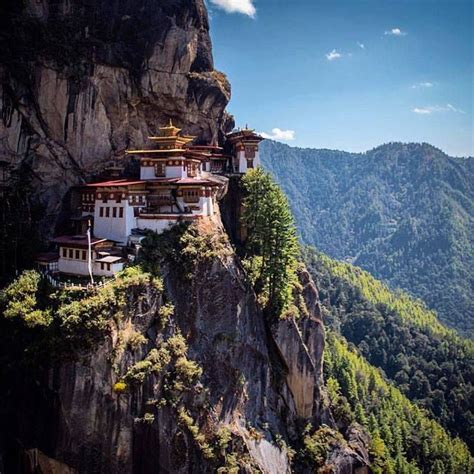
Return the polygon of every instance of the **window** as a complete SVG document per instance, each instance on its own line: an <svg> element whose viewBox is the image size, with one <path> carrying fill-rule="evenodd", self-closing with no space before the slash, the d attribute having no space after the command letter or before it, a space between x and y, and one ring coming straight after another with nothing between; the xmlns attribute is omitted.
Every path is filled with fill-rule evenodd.
<svg viewBox="0 0 474 474"><path fill-rule="evenodd" d="M62 256L65 258L67 258L67 250L66 248L62 248Z"/></svg>
<svg viewBox="0 0 474 474"><path fill-rule="evenodd" d="M189 163L187 167L187 173L189 177L196 177L197 173L197 168L196 164L192 163Z"/></svg>
<svg viewBox="0 0 474 474"><path fill-rule="evenodd" d="M246 146L245 149L245 155L247 159L251 159L255 158L255 148L250 146Z"/></svg>
<svg viewBox="0 0 474 474"><path fill-rule="evenodd" d="M80 258L80 252L79 250L75 250L75 259L79 260Z"/></svg>
<svg viewBox="0 0 474 474"><path fill-rule="evenodd" d="M87 254L86 250L82 250L82 259L85 260L87 259Z"/></svg>
<svg viewBox="0 0 474 474"><path fill-rule="evenodd" d="M101 270L104 270L104 263L101 262L100 265Z"/></svg>
<svg viewBox="0 0 474 474"><path fill-rule="evenodd" d="M107 269L109 272L111 268L110 267L110 263L107 263Z"/></svg>
<svg viewBox="0 0 474 474"><path fill-rule="evenodd" d="M184 190L183 197L184 195L184 201L188 203L195 203L199 202L199 190L195 189L187 189L189 190Z"/></svg>
<svg viewBox="0 0 474 474"><path fill-rule="evenodd" d="M155 172L155 176L160 177L166 176L165 175L165 163L156 163L154 166Z"/></svg>
<svg viewBox="0 0 474 474"><path fill-rule="evenodd" d="M99 211L100 213L100 217L103 217L104 215L104 207L100 207Z"/></svg>
<svg viewBox="0 0 474 474"><path fill-rule="evenodd" d="M70 259L73 259L73 249L69 249L68 256Z"/></svg>
<svg viewBox="0 0 474 474"><path fill-rule="evenodd" d="M106 218L110 217L110 209L111 208L107 207L105 209L106 214L105 215Z"/></svg>
<svg viewBox="0 0 474 474"><path fill-rule="evenodd" d="M115 218L117 217L117 207L113 207L112 212L113 210L112 217Z"/></svg>
<svg viewBox="0 0 474 474"><path fill-rule="evenodd" d="M254 167L254 160L252 159L247 159L247 168L251 169L252 168Z"/></svg>
<svg viewBox="0 0 474 474"><path fill-rule="evenodd" d="M123 218L124 214L124 209L125 208L121 207L119 209L119 217L122 218Z"/></svg>

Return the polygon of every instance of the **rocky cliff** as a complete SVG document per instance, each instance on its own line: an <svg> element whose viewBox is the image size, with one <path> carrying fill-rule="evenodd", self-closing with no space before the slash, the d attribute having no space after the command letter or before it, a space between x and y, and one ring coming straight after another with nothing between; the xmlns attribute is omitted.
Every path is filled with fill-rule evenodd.
<svg viewBox="0 0 474 474"><path fill-rule="evenodd" d="M27 0L23 1L5 0L0 8L0 110L0 160L7 161L31 181L31 201L42 206L42 216L39 220L42 235L47 236L52 232L62 206L64 197L71 186L83 182L109 165L120 161L127 147L141 147L148 136L156 133L157 127L170 118L188 134L197 135L201 141L218 142L233 122L224 110L230 98L230 86L224 74L214 70L207 14L203 0Z"/></svg>
<svg viewBox="0 0 474 474"><path fill-rule="evenodd" d="M100 290L100 300L83 294L76 303L68 299L56 311L62 321L60 340L70 340L67 352L49 360L37 376L29 380L17 372L18 381L11 380L6 420L8 432L0 457L5 467L20 466L24 472L115 472L141 473L164 472L237 472L283 473L295 471L310 472L297 450L303 446L303 432L309 422L315 429L323 424L336 429L326 398L322 373L324 334L317 291L308 273L302 269L299 276L308 314L298 319L283 320L269 327L260 311L254 293L220 219L217 215L214 220L183 230L176 229L162 241L161 279L157 282L133 273ZM334 442L326 446L328 472L348 473L367 465L366 440L356 440L357 434L351 432L347 442Z"/></svg>

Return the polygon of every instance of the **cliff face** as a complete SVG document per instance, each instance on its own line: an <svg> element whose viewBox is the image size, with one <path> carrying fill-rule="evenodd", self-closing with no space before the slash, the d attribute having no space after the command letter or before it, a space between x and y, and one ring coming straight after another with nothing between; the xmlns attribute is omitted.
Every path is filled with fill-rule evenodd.
<svg viewBox="0 0 474 474"><path fill-rule="evenodd" d="M5 447L0 446L0 461L7 468L20 465L23 472L82 472L86 473L115 472L214 472L217 467L238 468L248 472L284 473L293 471L289 445L298 446L305 426L309 423L316 427L323 423L335 427L325 396L322 369L324 338L317 291L306 271L299 273L308 315L297 320L281 321L270 329L259 310L255 296L221 223L217 216L214 221L201 224L196 235L180 253L193 256L187 260L167 260L162 266L163 290L157 290L151 285L134 283L127 289L124 309L108 316L107 331L87 350L63 355L35 380L10 380L12 389L7 421L3 424L8 430ZM355 466L366 466L363 443L355 450L344 445L327 447L332 472L352 472ZM175 307L167 322L163 323L163 310L171 303ZM115 390L120 379L127 382L125 391ZM176 343L178 334L183 336L182 342Z"/></svg>
<svg viewBox="0 0 474 474"><path fill-rule="evenodd" d="M224 74L214 70L206 9L202 0L106 0L94 1L72 0L26 0L22 2L8 0L2 3L0 19L0 46L2 53L0 60L0 106L2 113L0 124L0 158L11 163L14 168L31 171L33 190L32 201L41 203L45 209L42 232L48 236L61 209L62 201L70 186L82 182L122 157L126 148L142 146L147 136L154 134L158 126L170 118L188 134L197 135L200 140L217 142L233 122L224 110L230 98L230 86Z"/></svg>

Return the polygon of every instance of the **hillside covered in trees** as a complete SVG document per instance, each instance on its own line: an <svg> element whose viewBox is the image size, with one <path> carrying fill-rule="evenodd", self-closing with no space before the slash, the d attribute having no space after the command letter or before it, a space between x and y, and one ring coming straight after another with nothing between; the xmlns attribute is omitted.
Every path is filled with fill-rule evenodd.
<svg viewBox="0 0 474 474"><path fill-rule="evenodd" d="M452 439L439 424L428 416L425 411L414 404L395 387L386 381L381 372L367 362L365 358L351 348L344 339L331 331L328 335L325 356L325 368L326 384L331 404L338 420L355 421L363 426L370 434L371 471L375 474L425 473L436 474L472 472L472 460L466 447L458 438Z"/></svg>
<svg viewBox="0 0 474 474"><path fill-rule="evenodd" d="M372 366L381 369L388 379L407 397L429 413L455 436L461 437L473 450L474 446L474 418L471 410L474 391L472 384L474 377L474 346L472 341L460 338L454 331L447 329L438 322L435 313L427 309L421 301L416 300L401 292L393 293L383 284L361 269L348 264L335 261L311 248L304 248L305 262L319 289L326 325L356 347L361 356ZM366 400L360 400L364 407L371 406Z"/></svg>
<svg viewBox="0 0 474 474"><path fill-rule="evenodd" d="M361 154L338 151L294 148L277 142L265 141L260 149L263 165L273 174L288 196L303 242L314 246L332 257L358 265L389 284L391 288L401 288L425 301L429 307L435 309L443 322L471 337L474 333L473 277L474 259L473 246L474 158L451 158L429 144L411 144L391 143Z"/></svg>
<svg viewBox="0 0 474 474"><path fill-rule="evenodd" d="M472 460L464 441L473 449L474 443L473 431L474 421L470 408L473 392L474 345L440 324L434 312L428 310L423 303L401 292L393 293L383 284L361 269L331 259L309 247L302 247L303 266L309 270L318 288L327 330L324 364L325 384L330 404L339 432L323 425L317 431L304 434L304 449L296 452L296 458L308 467L317 468L322 465L328 445L339 440L358 424L370 435L371 471L378 474L471 472ZM301 299L301 288L293 274L296 259L294 223L287 200L268 174L259 169L248 173L242 181L245 194L243 216L248 232L243 261L267 315L272 312L269 301L281 302L275 309L282 319L304 317L305 309ZM269 300L271 280L281 283L274 285L278 290ZM288 285L293 286L293 305L288 290Z"/></svg>

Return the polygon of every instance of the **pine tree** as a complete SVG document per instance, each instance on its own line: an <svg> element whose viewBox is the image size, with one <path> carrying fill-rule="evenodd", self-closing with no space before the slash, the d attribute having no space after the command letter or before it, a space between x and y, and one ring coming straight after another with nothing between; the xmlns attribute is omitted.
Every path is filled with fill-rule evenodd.
<svg viewBox="0 0 474 474"><path fill-rule="evenodd" d="M290 208L286 197L268 174L260 168L256 168L247 172L242 181L246 195L244 203L243 221L247 228L248 236L246 247L247 259L253 262L249 266L255 270L255 259L257 259L260 268L254 273L254 282L257 293L262 296L267 313L273 316L279 316L287 308L291 301L292 289L296 280L296 268L299 249L296 230Z"/></svg>

